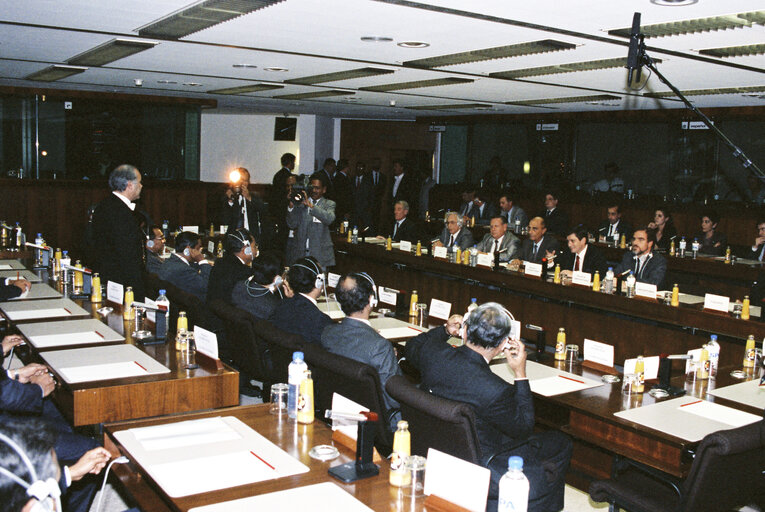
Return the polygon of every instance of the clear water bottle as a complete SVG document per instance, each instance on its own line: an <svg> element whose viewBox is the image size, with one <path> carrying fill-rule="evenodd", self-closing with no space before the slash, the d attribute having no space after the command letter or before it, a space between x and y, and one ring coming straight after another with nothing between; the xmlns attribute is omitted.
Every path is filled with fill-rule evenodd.
<svg viewBox="0 0 765 512"><path fill-rule="evenodd" d="M636 279L631 270L626 279L626 287L627 285L626 296L629 298L635 297L636 291Z"/></svg>
<svg viewBox="0 0 765 512"><path fill-rule="evenodd" d="M34 251L36 266L41 267L44 265L44 257L43 255L45 251L36 247ZM38 233L34 241L35 245L44 246L45 242L42 233Z"/></svg>
<svg viewBox="0 0 765 512"><path fill-rule="evenodd" d="M476 245L474 245L469 251L469 266L474 267L478 266L477 265L478 250Z"/></svg>
<svg viewBox="0 0 765 512"><path fill-rule="evenodd" d="M477 302L477 298L471 298L471 302L467 309L468 314L470 314L473 310L477 309L478 305Z"/></svg>
<svg viewBox="0 0 765 512"><path fill-rule="evenodd" d="M297 418L297 398L300 384L302 381L308 368L304 360L304 354L300 351L293 352L293 359L288 368L288 404L287 406L289 418Z"/></svg>
<svg viewBox="0 0 765 512"><path fill-rule="evenodd" d="M521 225L519 217L518 219L517 217L514 223L514 230L515 234L520 234L521 232Z"/></svg>
<svg viewBox="0 0 765 512"><path fill-rule="evenodd" d="M615 276L612 267L609 267L604 280L603 289L604 293L610 294L614 294L614 284Z"/></svg>
<svg viewBox="0 0 765 512"><path fill-rule="evenodd" d="M707 344L707 348L709 356L710 366L710 378L715 379L717 375L718 367L719 364L720 346L717 340L717 335L711 335L710 340Z"/></svg>
<svg viewBox="0 0 765 512"><path fill-rule="evenodd" d="M163 221L162 226L163 237L168 240L170 235L169 228L169 219L168 221L167 219Z"/></svg>
<svg viewBox="0 0 765 512"><path fill-rule="evenodd" d="M695 260L700 249L700 243L699 243L697 238L694 238L694 240L692 244L692 256Z"/></svg>
<svg viewBox="0 0 765 512"><path fill-rule="evenodd" d="M351 243L353 244L357 244L358 242L358 230L357 226L354 226L352 232Z"/></svg>
<svg viewBox="0 0 765 512"><path fill-rule="evenodd" d="M156 300L156 306L160 310L156 312L155 321L156 330L155 335L156 340L164 340L167 336L167 329L169 321L170 306L170 302L166 294L166 289L160 289L158 298Z"/></svg>
<svg viewBox="0 0 765 512"><path fill-rule="evenodd" d="M684 258L687 247L687 243L685 237L682 237L678 245L679 253L679 257Z"/></svg>
<svg viewBox="0 0 765 512"><path fill-rule="evenodd" d="M508 470L499 481L499 489L498 512L526 512L528 506L529 484L528 480L522 471L523 467L523 458L515 455L508 458Z"/></svg>

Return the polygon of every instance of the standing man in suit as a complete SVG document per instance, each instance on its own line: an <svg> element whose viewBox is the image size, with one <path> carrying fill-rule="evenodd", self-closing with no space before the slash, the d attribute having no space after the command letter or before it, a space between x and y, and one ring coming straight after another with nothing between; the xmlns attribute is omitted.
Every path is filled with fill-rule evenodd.
<svg viewBox="0 0 765 512"><path fill-rule="evenodd" d="M284 217L286 209L286 193L289 179L295 180L293 173L296 162L296 158L294 154L286 153L281 156L281 169L275 173L272 182L272 186L268 195L268 208L270 216L270 220L273 225L275 248L278 250L283 250L286 239L286 226L284 221Z"/></svg>
<svg viewBox="0 0 765 512"><path fill-rule="evenodd" d="M545 211L543 215L548 230L552 233L559 235L561 235L567 231L569 222L568 216L563 211L558 208L559 199L557 193L551 191L546 194L544 199Z"/></svg>
<svg viewBox="0 0 765 512"><path fill-rule="evenodd" d="M144 269L144 243L146 238L141 229L135 211L135 202L140 196L142 187L141 174L133 165L123 164L112 171L109 178L109 185L112 193L97 205L93 214L93 233L96 243L92 257L92 265L104 281L114 281L126 287L132 287L136 301L141 301L146 297L142 274Z"/></svg>
<svg viewBox="0 0 765 512"><path fill-rule="evenodd" d="M562 256L559 262L562 274L571 277L573 271L580 271L593 274L596 270L604 277L608 267L606 259L597 247L588 245L588 233L586 228L581 224L568 230L567 239L567 244L569 251Z"/></svg>
<svg viewBox="0 0 765 512"><path fill-rule="evenodd" d="M275 173L272 182L272 190L278 192L278 194L285 190L286 183L289 176L291 176L296 164L296 158L294 154L286 153L281 156L281 169Z"/></svg>
<svg viewBox="0 0 765 512"><path fill-rule="evenodd" d="M418 232L414 221L409 219L409 204L405 201L398 201L394 206L394 222L392 227L388 234L391 238L393 242L408 241L414 243L418 240ZM386 238L383 236L378 236L378 238Z"/></svg>
<svg viewBox="0 0 765 512"><path fill-rule="evenodd" d="M309 343L320 344L323 330L333 323L329 316L319 309L317 300L321 295L324 285L324 270L316 259L315 257L310 257L301 258L291 265L285 277L288 286L295 295L279 303L271 314L269 320L277 327L285 331L302 336Z"/></svg>
<svg viewBox="0 0 765 512"><path fill-rule="evenodd" d="M462 250L466 249L473 246L475 242L472 233L469 229L463 229L463 221L457 212L447 212L445 219L445 227L439 239L434 242L434 246L439 247L444 246L450 249L456 245Z"/></svg>
<svg viewBox="0 0 765 512"><path fill-rule="evenodd" d="M314 175L321 176L326 187L326 191L324 195L326 198L334 201L335 199L334 177L337 166L336 165L336 161L332 158L327 158L324 162L322 169L318 170Z"/></svg>
<svg viewBox="0 0 765 512"><path fill-rule="evenodd" d="M488 196L487 192L483 190L479 190L475 195L471 206L468 210L466 215L463 217L463 221L466 223L474 218L477 225L488 225L491 219L496 213L496 207L492 204L488 202Z"/></svg>
<svg viewBox="0 0 765 512"><path fill-rule="evenodd" d="M373 234L377 233L375 226L377 223L375 219L379 214L379 209L375 211L374 206L376 199L375 195L376 193L374 179L371 172L367 172L365 163L359 161L356 165L355 174L352 181L353 197L353 212L349 226L357 226L360 232L369 227L369 234Z"/></svg>
<svg viewBox="0 0 765 512"><path fill-rule="evenodd" d="M509 192L503 192L499 198L499 205L501 210L501 214L506 220L510 229L519 233L521 228L528 226L529 222L526 212L514 202L514 195Z"/></svg>
<svg viewBox="0 0 765 512"><path fill-rule="evenodd" d="M524 239L521 245L521 250L520 259L536 263L541 263L543 258L547 258L550 265L559 247L558 241L552 236L548 234L545 221L542 217L534 217L529 223L529 229L528 238Z"/></svg>
<svg viewBox="0 0 765 512"><path fill-rule="evenodd" d="M334 176L335 195L334 200L336 204L336 219L334 225L350 219L353 207L353 189L350 176L350 166L347 159L340 159L337 163L337 171Z"/></svg>
<svg viewBox="0 0 765 512"><path fill-rule="evenodd" d="M391 185L390 205L395 205L396 202L403 200L407 201L411 211L418 212L419 190L420 188L415 176L411 173L406 171L404 161L400 159L393 160L393 172L394 176Z"/></svg>
<svg viewBox="0 0 765 512"><path fill-rule="evenodd" d="M160 278L171 283L181 289L198 297L202 301L206 300L211 269L211 264L204 258L200 235L190 232L182 232L175 239L175 251L165 263L161 266L158 274Z"/></svg>
<svg viewBox="0 0 765 512"><path fill-rule="evenodd" d="M250 179L250 174L247 169L240 167L235 170L238 174L231 173L232 184L227 188L222 211L222 224L227 225L227 233L231 233L240 228L247 229L260 247L267 247L271 240L271 223L267 220L265 206L261 198L255 193L251 193L249 189Z"/></svg>
<svg viewBox="0 0 765 512"><path fill-rule="evenodd" d="M621 262L616 267L615 271L618 275L631 269L638 282L650 283L660 287L663 285L665 278L667 265L666 260L662 255L654 251L656 242L655 235L655 230L645 227L640 227L634 230L631 250L625 254Z"/></svg>
<svg viewBox="0 0 765 512"><path fill-rule="evenodd" d="M757 220L757 225L758 235L751 247L751 251L745 255L746 258L761 261L765 261L765 218Z"/></svg>
<svg viewBox="0 0 765 512"><path fill-rule="evenodd" d="M232 232L227 234L224 243L224 257L216 259L214 267L210 271L208 281L207 302L217 298L231 304L232 289L237 282L248 278L251 274L251 263L257 255L258 248L249 232L242 227Z"/></svg>
<svg viewBox="0 0 765 512"><path fill-rule="evenodd" d="M490 231L478 244L477 249L481 252L487 253L493 257L495 253L499 252L499 262L507 262L517 258L520 253L520 240L513 234L507 230L508 225L506 220L503 216L495 215L490 222Z"/></svg>
<svg viewBox="0 0 765 512"><path fill-rule="evenodd" d="M372 227L373 233L377 233L381 232L381 217L384 213L383 206L385 196L388 189L388 176L380 172L380 159L374 159L371 164L369 174L373 187L373 200L371 208Z"/></svg>
<svg viewBox="0 0 765 512"><path fill-rule="evenodd" d="M615 239L618 241L623 234L626 240L631 240L632 234L632 227L626 220L622 219L622 213L619 203L614 203L607 207L607 219L600 224L598 231L598 238L602 241L610 242Z"/></svg>
<svg viewBox="0 0 765 512"><path fill-rule="evenodd" d="M146 242L146 272L154 274L158 274L165 261L159 256L164 252L165 240L162 230L159 226L152 225L150 229L150 234L149 238Z"/></svg>
<svg viewBox="0 0 765 512"><path fill-rule="evenodd" d="M310 197L302 193L303 202L297 203L289 202L287 217L287 225L293 231L294 243L291 253L286 256L288 264L304 256L314 256L324 268L335 266L334 246L330 235L329 226L335 221L335 203L331 200L325 198L326 185L321 174L316 174L311 177L309 188Z"/></svg>

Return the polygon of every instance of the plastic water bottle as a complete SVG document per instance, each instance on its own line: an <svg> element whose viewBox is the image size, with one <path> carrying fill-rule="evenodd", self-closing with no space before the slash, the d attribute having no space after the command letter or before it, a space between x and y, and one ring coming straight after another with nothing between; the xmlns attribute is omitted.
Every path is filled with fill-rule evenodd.
<svg viewBox="0 0 765 512"><path fill-rule="evenodd" d="M304 354L300 351L293 352L293 359L288 368L288 417L295 419L297 416L297 401L300 384L305 376L305 372L309 369L304 361Z"/></svg>
<svg viewBox="0 0 765 512"><path fill-rule="evenodd" d="M717 335L711 335L710 340L707 344L707 349L709 354L710 368L710 378L715 379L716 377L718 368L720 351L720 346L717 340Z"/></svg>
<svg viewBox="0 0 765 512"><path fill-rule="evenodd" d="M499 481L499 489L498 512L526 512L528 505L529 483L523 472L523 459L518 456L511 456L508 460L508 470Z"/></svg>
<svg viewBox="0 0 765 512"><path fill-rule="evenodd" d="M679 243L679 255L680 259L685 257L685 252L687 247L687 243L685 239L685 237L682 237Z"/></svg>
<svg viewBox="0 0 765 512"><path fill-rule="evenodd" d="M167 239L169 239L169 234L170 236L169 229L169 219L168 221L167 219L163 221L162 228L163 236Z"/></svg>
<svg viewBox="0 0 765 512"><path fill-rule="evenodd" d="M610 294L614 293L614 280L615 276L612 267L609 267L605 277L604 286L604 293Z"/></svg>
<svg viewBox="0 0 765 512"><path fill-rule="evenodd" d="M167 333L167 328L169 321L170 303L169 299L166 295L166 289L160 289L158 298L156 300L156 306L160 310L156 312L155 323L156 330L155 337L158 340L162 340L166 339Z"/></svg>
<svg viewBox="0 0 765 512"><path fill-rule="evenodd" d="M627 288L626 297L630 298L634 297L636 292L635 287L636 289L636 279L631 270L626 279L626 284Z"/></svg>
<svg viewBox="0 0 765 512"><path fill-rule="evenodd" d="M694 238L694 240L692 244L692 256L695 260L700 249L700 243L699 243L697 238Z"/></svg>
<svg viewBox="0 0 765 512"><path fill-rule="evenodd" d="M41 267L44 263L43 259L44 250L37 248L35 248L34 252L36 263L36 265ZM45 244L44 237L43 239L42 233L38 233L34 241L35 245L44 246Z"/></svg>
<svg viewBox="0 0 765 512"><path fill-rule="evenodd" d="M471 298L471 302L467 309L468 314L470 314L473 310L477 309L478 305L477 302L477 298Z"/></svg>
<svg viewBox="0 0 765 512"><path fill-rule="evenodd" d="M472 267L476 267L477 265L478 250L476 245L474 245L469 251L469 265Z"/></svg>

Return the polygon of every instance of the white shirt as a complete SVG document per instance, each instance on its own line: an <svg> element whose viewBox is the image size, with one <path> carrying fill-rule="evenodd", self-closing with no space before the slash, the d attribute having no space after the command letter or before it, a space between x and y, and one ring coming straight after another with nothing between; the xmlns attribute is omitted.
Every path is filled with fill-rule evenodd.
<svg viewBox="0 0 765 512"><path fill-rule="evenodd" d="M177 253L174 253L171 255L175 256L185 263L187 265L189 265L189 263L186 259L186 258L181 256L181 255Z"/></svg>
<svg viewBox="0 0 765 512"><path fill-rule="evenodd" d="M494 250L495 246L499 249L501 248L503 239L505 235L504 234L498 239L492 239L489 251L489 254L492 255L494 254Z"/></svg>
<svg viewBox="0 0 765 512"><path fill-rule="evenodd" d="M304 297L310 301L315 305L318 307L318 302L312 297L304 293L300 293L300 295Z"/></svg>
<svg viewBox="0 0 765 512"><path fill-rule="evenodd" d="M612 224L609 224L609 229L608 236L611 237L615 234L614 233L618 232L618 227L620 220L617 220L617 222Z"/></svg>
<svg viewBox="0 0 765 512"><path fill-rule="evenodd" d="M126 197L120 193L116 191L111 192L117 197L124 203L126 204L131 211L134 211L136 207L135 203L132 202Z"/></svg>
<svg viewBox="0 0 765 512"><path fill-rule="evenodd" d="M392 196L395 197L400 184L404 176L404 173L394 177L394 182L392 190Z"/></svg>
<svg viewBox="0 0 765 512"><path fill-rule="evenodd" d="M579 259L579 271L583 271L583 261L585 257L585 255L587 251L588 246L587 243L581 252L576 254L574 260L572 270L574 270L576 266L576 258L578 255Z"/></svg>

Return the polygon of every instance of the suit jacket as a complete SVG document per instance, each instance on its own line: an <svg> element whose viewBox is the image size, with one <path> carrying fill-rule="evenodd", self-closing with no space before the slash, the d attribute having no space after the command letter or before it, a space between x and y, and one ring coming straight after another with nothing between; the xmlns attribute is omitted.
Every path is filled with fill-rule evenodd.
<svg viewBox="0 0 765 512"><path fill-rule="evenodd" d="M346 214L351 214L353 209L353 188L350 178L341 172L337 172L334 177L335 195L333 199L336 205L335 212L336 220L335 224L343 221Z"/></svg>
<svg viewBox="0 0 765 512"><path fill-rule="evenodd" d="M324 268L335 265L334 247L328 227L335 221L335 203L331 200L323 198L310 209L301 203L296 205L287 215L287 223L289 228L293 230L295 243L287 257L288 264L307 255L314 256ZM306 241L308 241L308 251L306 254Z"/></svg>
<svg viewBox="0 0 765 512"><path fill-rule="evenodd" d="M636 260L633 254L628 251L624 255L621 261L614 270L617 275L628 270L632 270L638 282L654 284L660 288L664 284L667 266L666 259L660 254L654 251L651 257L643 266L639 273L636 272Z"/></svg>
<svg viewBox="0 0 765 512"><path fill-rule="evenodd" d="M546 210L540 216L544 218L547 230L555 234L565 236L569 223L568 215L557 206L549 215Z"/></svg>
<svg viewBox="0 0 765 512"><path fill-rule="evenodd" d="M599 249L591 244L588 243L586 252L583 260L580 264L580 271L594 274L595 270L600 273L601 278L603 278L608 268L607 260ZM565 250L559 262L561 270L573 270L575 263L575 259L576 255L569 251Z"/></svg>
<svg viewBox="0 0 765 512"><path fill-rule="evenodd" d="M339 323L332 324L325 328L321 336L321 346L328 351L366 364L376 369L380 377L386 409L398 408L399 404L385 392L385 385L390 376L403 374L397 363L396 357L391 343L380 335L374 328L359 320L347 317Z"/></svg>
<svg viewBox="0 0 765 512"><path fill-rule="evenodd" d="M241 197L240 203L235 196L233 204L229 204L228 198L224 198L223 202L221 218L221 224L227 225L227 233L231 233L239 227L244 227L244 216L242 210L246 206L246 210L249 228L248 229L261 249L267 247L271 239L271 224L266 217L266 206L258 195L252 192L250 201Z"/></svg>
<svg viewBox="0 0 765 512"><path fill-rule="evenodd" d="M356 226L361 230L369 226L375 231L369 234L376 234L375 225L375 219L379 214L380 210L379 206L375 209L376 196L375 185L371 173L365 173L356 185L356 178L353 179L351 184L353 193L353 211L351 219L351 226Z"/></svg>
<svg viewBox="0 0 765 512"><path fill-rule="evenodd" d="M515 223L516 219L519 220L519 226L522 228L528 226L529 221L528 216L524 210L519 206L513 205L511 209L507 212L503 212L502 215L507 219L508 223L509 229L515 229Z"/></svg>
<svg viewBox="0 0 765 512"><path fill-rule="evenodd" d="M501 252L499 258L500 262L506 262L519 257L521 245L520 241L514 234L507 230L499 246L499 251L505 250L505 252ZM495 241L491 234L486 234L482 240L478 244L477 248L479 251L489 253L492 249Z"/></svg>
<svg viewBox="0 0 765 512"><path fill-rule="evenodd" d="M0 413L4 414L8 413L15 414L41 414L43 410L43 401L42 390L40 386L30 383L25 384L9 378L5 369L0 368Z"/></svg>
<svg viewBox="0 0 765 512"><path fill-rule="evenodd" d="M716 230L711 238L707 239L703 233L699 233L694 236L701 242L699 253L719 256L724 256L728 244L726 235Z"/></svg>
<svg viewBox="0 0 765 512"><path fill-rule="evenodd" d="M755 260L759 260L759 258L765 244L760 244L756 246L754 250L747 250L743 257L749 259Z"/></svg>
<svg viewBox="0 0 765 512"><path fill-rule="evenodd" d="M462 227L455 238L455 245L459 246L461 250L471 247L475 244L472 232L468 228ZM448 247L451 235L446 227L444 228L439 239L444 246Z"/></svg>
<svg viewBox="0 0 765 512"><path fill-rule="evenodd" d="M6 285L3 279L0 279L0 301L3 301L20 296L22 291L19 287L12 285Z"/></svg>
<svg viewBox="0 0 765 512"><path fill-rule="evenodd" d="M468 210L467 217L471 218L471 217L475 216L476 224L479 225L489 225L491 218L498 214L498 210L492 203L486 202L483 207L483 211L481 211L479 207L474 204Z"/></svg>
<svg viewBox="0 0 765 512"><path fill-rule="evenodd" d="M272 217L280 221L283 219L286 202L284 198L286 194L286 184L287 180L293 173L288 169L283 167L274 175L271 188L268 197L268 205L271 217Z"/></svg>
<svg viewBox="0 0 765 512"><path fill-rule="evenodd" d="M484 459L497 452L504 444L525 438L532 432L534 424L534 410L532 396L528 380L521 380L512 385L493 373L483 357L466 345L454 348L447 343L449 336L443 327L437 327L428 332L428 336L421 335L408 341L405 347L406 360L421 372L421 388L441 397L466 403L472 406L476 415L476 428Z"/></svg>
<svg viewBox="0 0 765 512"><path fill-rule="evenodd" d="M198 297L200 300L205 301L208 289L208 284L211 272L212 266L208 264L187 263L180 258L177 254L172 254L164 264L160 268L158 274L160 278L171 283L181 289Z"/></svg>
<svg viewBox="0 0 765 512"><path fill-rule="evenodd" d="M251 278L235 283L232 293L231 300L232 304L248 312L259 319L267 320L281 301L280 297L272 292L267 288L254 282Z"/></svg>
<svg viewBox="0 0 765 512"><path fill-rule="evenodd" d="M208 280L207 297L208 302L214 299L220 299L231 304L231 296L233 288L236 282L243 280L251 276L252 270L250 267L244 264L233 254L228 253L221 258L218 258L210 271Z"/></svg>
<svg viewBox="0 0 765 512"><path fill-rule="evenodd" d="M392 242L399 242L402 240L416 243L419 238L419 233L415 222L408 217L404 218L396 231L395 237L393 234L395 224L395 220L387 234L392 237Z"/></svg>
<svg viewBox="0 0 765 512"><path fill-rule="evenodd" d="M322 168L314 173L322 176L322 177L326 186L326 191L324 195L325 198L333 200L335 199L335 195L334 176L330 176L328 172Z"/></svg>
<svg viewBox="0 0 765 512"><path fill-rule="evenodd" d="M98 204L93 214L93 232L96 243L91 264L94 270L99 273L103 282L114 281L123 285L132 287L136 301L141 301L146 297L142 274L144 270L144 245L145 237L140 228L136 214L121 200L112 193Z"/></svg>
<svg viewBox="0 0 765 512"><path fill-rule="evenodd" d="M634 230L631 224L623 219L621 219L617 225L617 231L619 234L619 238L623 234L625 235L627 243L630 243L632 236ZM608 236L610 223L606 218L599 226L597 236Z"/></svg>
<svg viewBox="0 0 765 512"><path fill-rule="evenodd" d="M287 332L299 335L309 343L320 344L322 333L327 326L333 324L332 320L307 298L300 294L296 294L291 298L281 301L270 315L269 320L277 327Z"/></svg>
<svg viewBox="0 0 765 512"><path fill-rule="evenodd" d="M541 263L547 252L556 252L559 248L559 243L551 234L545 234L541 242L537 252L536 257L532 257L534 243L528 238L524 239L521 245L521 250L520 259L536 263Z"/></svg>
<svg viewBox="0 0 765 512"><path fill-rule="evenodd" d="M395 203L402 200L408 202L410 209L410 214L416 216L418 212L419 193L420 187L416 178L411 172L405 172L395 195L393 193L393 188L395 184L395 177L390 177L390 196L391 200L389 209L391 212Z"/></svg>
<svg viewBox="0 0 765 512"><path fill-rule="evenodd" d="M382 221L381 217L385 212L383 207L383 203L388 187L388 176L376 170L372 170L368 174L372 183L373 191L372 220L373 229L378 233ZM375 184L375 177L376 176L377 181Z"/></svg>
<svg viewBox="0 0 765 512"><path fill-rule="evenodd" d="M165 260L160 257L155 253L147 250L146 253L146 270L148 273L155 274L159 275L160 270L165 262Z"/></svg>

